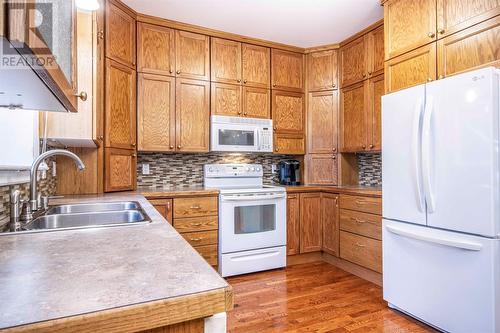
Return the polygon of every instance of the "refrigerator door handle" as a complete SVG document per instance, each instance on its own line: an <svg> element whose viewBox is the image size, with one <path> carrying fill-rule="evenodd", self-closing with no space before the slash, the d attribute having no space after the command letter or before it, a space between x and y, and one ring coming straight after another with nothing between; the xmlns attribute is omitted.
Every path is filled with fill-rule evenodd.
<svg viewBox="0 0 500 333"><path fill-rule="evenodd" d="M428 213L433 213L435 210L435 202L432 189L431 172L432 165L431 156L431 122L432 116L434 109L434 104L432 96L428 96L427 99L424 110L422 130L422 164L423 186L427 205L427 209Z"/></svg>
<svg viewBox="0 0 500 333"><path fill-rule="evenodd" d="M426 242L433 243L450 247L453 247L465 250L474 251L479 251L483 248L482 244L472 242L468 241L461 241L453 239L427 235L423 233L416 232L412 232L404 229L389 225L385 227L388 231L394 234L405 237Z"/></svg>
<svg viewBox="0 0 500 333"><path fill-rule="evenodd" d="M417 207L420 212L424 212L424 202L425 202L422 191L422 173L421 162L422 164L421 155L421 119L423 108L423 100L419 99L416 105L414 113L412 139L411 152L413 159L414 172L416 195Z"/></svg>

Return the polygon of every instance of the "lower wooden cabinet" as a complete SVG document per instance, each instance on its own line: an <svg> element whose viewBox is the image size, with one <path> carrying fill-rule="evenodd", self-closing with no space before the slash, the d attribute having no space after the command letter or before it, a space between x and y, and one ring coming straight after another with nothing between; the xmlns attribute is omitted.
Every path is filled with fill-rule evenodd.
<svg viewBox="0 0 500 333"><path fill-rule="evenodd" d="M149 200L149 201L158 212L171 224L172 224L173 220L173 200L171 199L151 199L153 200Z"/></svg>
<svg viewBox="0 0 500 333"><path fill-rule="evenodd" d="M295 255L300 253L300 201L299 194L289 194L287 197L287 255Z"/></svg>
<svg viewBox="0 0 500 333"><path fill-rule="evenodd" d="M321 199L321 215L323 236L322 239L322 250L334 256L339 256L339 205L338 194L323 193Z"/></svg>
<svg viewBox="0 0 500 333"><path fill-rule="evenodd" d="M321 251L322 243L321 206L321 193L302 193L300 197L300 253L304 253Z"/></svg>
<svg viewBox="0 0 500 333"><path fill-rule="evenodd" d="M307 175L307 183L311 185L337 185L338 181L338 163L336 154L310 154L306 156L306 163L307 167L306 171Z"/></svg>
<svg viewBox="0 0 500 333"><path fill-rule="evenodd" d="M133 190L136 188L137 162L137 156L135 150L109 148L105 148L105 162L104 167L105 173L104 192L111 192Z"/></svg>
<svg viewBox="0 0 500 333"><path fill-rule="evenodd" d="M340 257L344 259L382 274L382 245L381 241L342 231L340 233Z"/></svg>

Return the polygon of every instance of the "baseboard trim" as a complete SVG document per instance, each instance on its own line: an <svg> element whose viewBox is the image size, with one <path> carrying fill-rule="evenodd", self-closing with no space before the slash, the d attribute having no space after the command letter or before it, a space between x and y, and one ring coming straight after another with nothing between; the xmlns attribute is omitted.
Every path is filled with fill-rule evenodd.
<svg viewBox="0 0 500 333"><path fill-rule="evenodd" d="M323 252L321 256L322 260L337 267L350 273L373 283L379 286L383 286L382 279L382 274L373 271L358 265L345 260L341 258L338 258L327 253Z"/></svg>
<svg viewBox="0 0 500 333"><path fill-rule="evenodd" d="M313 262L322 261L322 259L321 252L314 252L312 253L308 253L295 255L291 256L287 256L287 266L291 266L301 264L309 263Z"/></svg>

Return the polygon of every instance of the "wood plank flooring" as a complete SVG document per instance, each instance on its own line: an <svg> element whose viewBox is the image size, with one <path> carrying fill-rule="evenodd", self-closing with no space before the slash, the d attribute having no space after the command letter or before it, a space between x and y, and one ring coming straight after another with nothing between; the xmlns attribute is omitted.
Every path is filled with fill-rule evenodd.
<svg viewBox="0 0 500 333"><path fill-rule="evenodd" d="M228 282L234 287L234 310L228 313L228 333L282 333L315 332L344 333L348 332L361 333L375 332L394 333L437 332L432 329L396 311L389 309L382 297L382 288L355 276L325 262L317 262L293 266L284 269L229 278Z"/></svg>

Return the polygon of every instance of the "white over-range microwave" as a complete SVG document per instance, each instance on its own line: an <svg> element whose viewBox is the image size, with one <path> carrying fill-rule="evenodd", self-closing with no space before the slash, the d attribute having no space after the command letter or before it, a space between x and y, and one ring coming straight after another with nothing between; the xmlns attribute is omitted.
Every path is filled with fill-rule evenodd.
<svg viewBox="0 0 500 333"><path fill-rule="evenodd" d="M220 152L273 152L273 122L269 119L243 118L239 117L217 116L211 116L211 151Z"/></svg>

